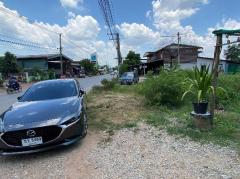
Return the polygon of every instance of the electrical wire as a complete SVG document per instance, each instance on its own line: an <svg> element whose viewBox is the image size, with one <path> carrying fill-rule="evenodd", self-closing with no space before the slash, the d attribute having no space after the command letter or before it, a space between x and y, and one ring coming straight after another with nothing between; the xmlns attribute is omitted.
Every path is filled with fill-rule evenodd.
<svg viewBox="0 0 240 179"><path fill-rule="evenodd" d="M20 46L30 47L37 48L52 49L57 49L55 48L48 47L33 45L25 43L12 41L11 40L1 39L0 37L0 42L9 43L14 44Z"/></svg>
<svg viewBox="0 0 240 179"><path fill-rule="evenodd" d="M0 11L4 13L4 14L11 15L17 18L23 20L21 21L26 22L27 19L31 24L32 25L36 26L42 29L47 31L58 35L60 33L51 30L45 27L38 24L33 21L30 19L23 16L21 16L17 14L5 9L6 8L0 7ZM32 21L32 23L30 22Z"/></svg>
<svg viewBox="0 0 240 179"><path fill-rule="evenodd" d="M36 48L42 48L53 49L57 49L57 47L49 46L45 46L39 43L25 40L13 37L12 36L0 33L0 38L1 40L10 41L16 43L20 43L17 45L21 45L24 44L24 46L34 46ZM2 35L2 39L1 37Z"/></svg>

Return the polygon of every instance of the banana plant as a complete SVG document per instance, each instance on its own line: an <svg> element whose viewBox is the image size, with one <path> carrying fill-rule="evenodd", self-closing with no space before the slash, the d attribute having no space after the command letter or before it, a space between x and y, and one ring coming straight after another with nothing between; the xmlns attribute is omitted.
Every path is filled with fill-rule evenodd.
<svg viewBox="0 0 240 179"><path fill-rule="evenodd" d="M206 68L202 68L199 70L196 66L194 69L194 74L193 78L186 78L183 83L184 86L188 86L187 90L186 90L182 96L182 100L184 99L187 94L193 94L195 97L196 95L197 103L206 102L207 102L207 98L209 93L215 94L215 90L213 86L212 85L212 73L209 73L209 66ZM217 88L225 92L225 91L223 88L219 87Z"/></svg>

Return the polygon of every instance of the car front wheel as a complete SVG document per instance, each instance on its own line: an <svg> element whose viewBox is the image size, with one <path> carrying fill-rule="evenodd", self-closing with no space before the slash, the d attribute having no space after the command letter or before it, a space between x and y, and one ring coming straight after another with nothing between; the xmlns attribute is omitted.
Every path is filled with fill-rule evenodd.
<svg viewBox="0 0 240 179"><path fill-rule="evenodd" d="M81 125L81 130L82 132L81 137L84 138L87 134L88 125L87 116L85 110L83 110L83 114L82 118L81 122L82 120Z"/></svg>

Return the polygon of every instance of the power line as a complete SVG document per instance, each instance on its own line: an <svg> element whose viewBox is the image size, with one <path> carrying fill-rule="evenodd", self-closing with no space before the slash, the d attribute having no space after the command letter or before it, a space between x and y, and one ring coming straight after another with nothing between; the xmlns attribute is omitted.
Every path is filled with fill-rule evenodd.
<svg viewBox="0 0 240 179"><path fill-rule="evenodd" d="M12 41L11 40L1 39L0 37L0 42L2 42L16 45L20 46L29 47L37 48L50 49L58 49L56 48L46 47L34 45L29 44L25 43Z"/></svg>
<svg viewBox="0 0 240 179"><path fill-rule="evenodd" d="M67 40L64 38L62 38L64 41L82 50L86 52L87 53L94 53L92 52L91 52L80 46L73 41L69 39Z"/></svg>
<svg viewBox="0 0 240 179"><path fill-rule="evenodd" d="M22 20L24 22L26 22L27 19L30 23L32 21L31 25L34 25L44 30L48 31L57 35L59 34L59 33L49 29L36 23L30 19L23 16L21 16L17 14L5 9L6 8L0 7L0 11L8 15L11 15Z"/></svg>
<svg viewBox="0 0 240 179"><path fill-rule="evenodd" d="M49 48L53 49L57 49L57 47L51 46L45 46L40 43L29 41L13 37L12 36L0 33L0 38L1 36L3 37L2 40L7 40L12 41L16 43L24 44L27 45L25 44L29 45L34 46L38 48L46 48L51 49ZM17 41L19 42L16 42Z"/></svg>

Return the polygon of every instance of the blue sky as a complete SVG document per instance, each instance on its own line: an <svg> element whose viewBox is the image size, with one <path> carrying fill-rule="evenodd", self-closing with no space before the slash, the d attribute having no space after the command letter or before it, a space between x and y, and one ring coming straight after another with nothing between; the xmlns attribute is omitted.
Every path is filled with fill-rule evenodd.
<svg viewBox="0 0 240 179"><path fill-rule="evenodd" d="M46 23L64 25L67 23L67 15L69 11L82 15L90 15L97 19L102 27L104 23L98 4L97 0L92 0L84 1L83 8L71 9L62 7L59 0L21 0L21 4L18 0L2 0L7 7L11 9L16 10L22 15L38 21L41 21ZM240 2L239 0L209 0L209 3L206 5L201 5L201 9L195 14L193 16L183 20L182 24L185 25L191 24L196 32L202 34L206 33L207 28L214 26L224 18L232 18L238 20L240 20L239 12ZM112 0L114 7L114 11L116 22L119 24L125 22L131 23L135 22L138 23L142 23L148 26L153 26L150 20L146 18L146 12L152 8L152 0Z"/></svg>
<svg viewBox="0 0 240 179"><path fill-rule="evenodd" d="M158 48L163 44L169 42L174 42L175 39L161 39L161 35L175 34L179 31L183 34L189 34L191 35L182 37L184 43L196 43L196 45L202 45L206 50L205 54L211 57L212 49L208 50L214 43L214 37L208 38L209 33L208 28L221 28L219 27L232 28L240 28L240 18L239 14L240 0L186 0L182 1L178 0L112 0L114 11L114 17L122 38L122 52L124 56L130 50L138 51L142 56L145 51L150 51ZM97 0L6 0L0 0L3 4L3 7L11 11L17 11L20 15L36 21L44 26L48 23L51 30L67 31L65 39L73 41L79 45L83 45L85 49L89 49L89 53L96 51L99 55L99 60L103 63L109 63L114 64L113 60L115 54L114 47L111 47L112 43L108 41L107 33L104 27L105 24L99 8ZM78 53L65 50L67 54L76 58L89 57L88 53ZM31 41L31 39L38 42L50 44L49 40L42 37L36 38L36 36L30 37L26 35L26 38ZM20 30L16 28L16 34L11 34L15 37L25 38L24 33ZM57 38L47 33L43 34L54 41ZM33 22L29 21L23 28L28 27ZM22 50L21 54L30 53L28 50ZM0 27L0 33L6 33L6 28L4 32ZM6 16L0 16L0 20ZM17 49L16 54L21 52ZM75 22L79 27L74 26ZM32 31L26 30L29 34ZM56 23L58 26L53 27ZM68 21L72 19L72 23ZM84 26L84 30L80 29ZM87 38L84 34L88 34ZM204 43L209 40L209 43ZM103 50L107 48L110 50Z"/></svg>

